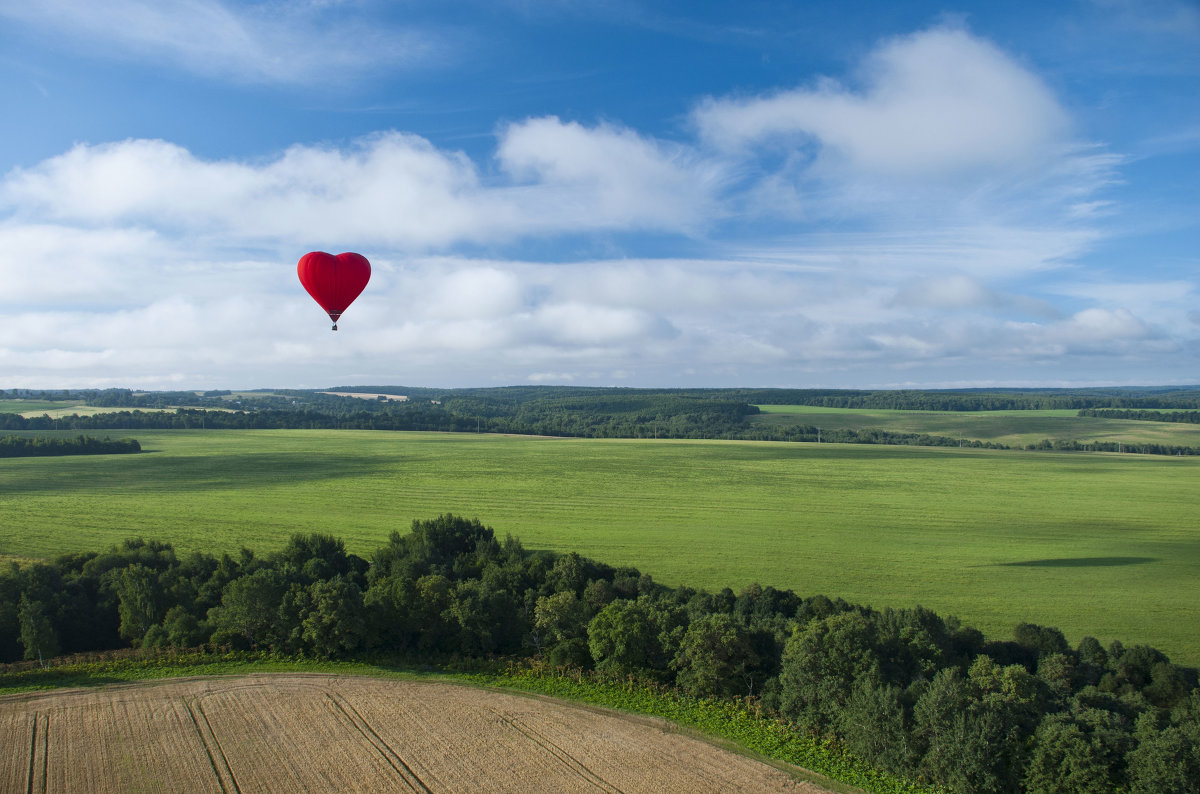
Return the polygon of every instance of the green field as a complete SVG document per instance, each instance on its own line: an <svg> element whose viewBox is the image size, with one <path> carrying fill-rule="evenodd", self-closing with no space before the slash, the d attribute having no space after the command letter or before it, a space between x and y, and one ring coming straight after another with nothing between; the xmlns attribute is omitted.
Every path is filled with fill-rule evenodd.
<svg viewBox="0 0 1200 794"><path fill-rule="evenodd" d="M74 415L87 416L130 409L124 408L88 406L81 400L57 401L45 400L2 400L0 404L0 412L19 414L27 418L39 417L47 415L53 418L60 418ZM159 410L150 408L141 410Z"/></svg>
<svg viewBox="0 0 1200 794"><path fill-rule="evenodd" d="M793 424L816 426L826 430L875 428L898 433L920 433L972 440L991 441L1020 448L1046 439L1082 442L1120 442L1132 445L1141 443L1200 447L1200 425L1078 416L1075 409L1049 410L955 411L922 411L871 409L848 409L790 405L759 405L762 414L751 419L756 423L779 426Z"/></svg>
<svg viewBox="0 0 1200 794"><path fill-rule="evenodd" d="M883 607L921 604L945 614L955 613L992 635L1005 637L1022 620L1060 627L1073 643L1083 635L1156 645L1181 663L1200 664L1200 458L880 446L751 442L556 439L465 434L282 430L278 431L138 431L144 455L0 459L0 553L33 558L102 548L134 535L170 541L179 549L273 551L294 531L320 531L342 536L355 553L367 555L384 542L389 532L445 511L475 517L537 549L574 550L609 563L635 565L664 583L740 589L751 581Z"/></svg>

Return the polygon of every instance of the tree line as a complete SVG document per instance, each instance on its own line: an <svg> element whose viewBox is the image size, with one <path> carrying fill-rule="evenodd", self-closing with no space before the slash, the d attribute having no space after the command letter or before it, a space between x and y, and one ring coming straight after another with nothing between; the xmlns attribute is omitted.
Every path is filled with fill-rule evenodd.
<svg viewBox="0 0 1200 794"><path fill-rule="evenodd" d="M1149 442L1138 442L1092 441L1082 442L1075 440L1060 440L1043 439L1038 442L1025 445L1025 450L1039 450L1105 452L1183 456L1200 455L1200 448L1176 445L1171 445Z"/></svg>
<svg viewBox="0 0 1200 794"><path fill-rule="evenodd" d="M53 437L8 435L0 439L0 457L60 456L65 455L138 453L142 447L136 439L122 439L114 440L106 436L102 440L81 434L75 437Z"/></svg>
<svg viewBox="0 0 1200 794"><path fill-rule="evenodd" d="M655 681L700 697L753 699L799 730L825 735L882 769L963 792L1193 792L1200 789L1200 697L1196 670L1175 664L1157 648L1083 638L1072 648L1058 629L1027 623L1016 626L1011 640L993 640L956 619L921 608L879 609L752 584L741 592L664 587L636 568L612 566L571 553L532 551L475 520L446 515L413 522L409 533L394 532L367 560L347 552L341 540L322 534L295 534L280 552L178 556L169 544L132 539L103 552L80 553L0 572L0 661L113 648L208 645L318 657L400 657L412 660L477 659L512 656Z"/></svg>
<svg viewBox="0 0 1200 794"><path fill-rule="evenodd" d="M813 425L784 425L780 426L759 426L738 436L744 440L762 440L781 441L926 446L998 449L1010 449L1008 445L999 442L965 439L922 433L888 431L877 428L854 429L850 428L819 428Z"/></svg>
<svg viewBox="0 0 1200 794"><path fill-rule="evenodd" d="M1078 416L1149 421L1200 424L1200 411L1172 411L1166 412L1151 410L1086 409L1078 411Z"/></svg>

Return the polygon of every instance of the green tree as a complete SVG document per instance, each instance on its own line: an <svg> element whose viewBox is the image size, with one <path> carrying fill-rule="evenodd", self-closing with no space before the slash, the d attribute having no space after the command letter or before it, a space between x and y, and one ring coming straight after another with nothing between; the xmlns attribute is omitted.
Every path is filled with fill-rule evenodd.
<svg viewBox="0 0 1200 794"><path fill-rule="evenodd" d="M225 588L220 605L209 610L209 621L213 628L213 642L220 643L233 640L243 642L251 649L268 646L286 636L287 632L279 624L279 610L288 585L280 572L269 568L263 568L232 581Z"/></svg>
<svg viewBox="0 0 1200 794"><path fill-rule="evenodd" d="M1036 652L1039 657L1054 654L1066 654L1069 650L1068 643L1060 630L1053 627L1045 627L1030 623L1020 623L1014 629L1014 639L1021 646Z"/></svg>
<svg viewBox="0 0 1200 794"><path fill-rule="evenodd" d="M281 554L283 560L309 584L317 580L328 579L339 575L353 580L357 583L367 567L366 561L347 553L342 539L321 533L293 534Z"/></svg>
<svg viewBox="0 0 1200 794"><path fill-rule="evenodd" d="M958 792L1004 792L1017 790L1027 760L1028 738L1033 732L1041 712L1039 682L1020 665L999 666L989 656L981 655L975 660L964 679L957 668L947 668L936 674L914 706L915 733L925 750L919 766L927 777Z"/></svg>
<svg viewBox="0 0 1200 794"><path fill-rule="evenodd" d="M589 615L593 616L610 603L617 597L611 581L602 578L590 580L585 587L581 599L586 604Z"/></svg>
<svg viewBox="0 0 1200 794"><path fill-rule="evenodd" d="M398 573L387 577L372 578L371 584L364 595L364 605L366 613L371 646L385 650L406 652L415 645L420 628L419 623L422 606L418 594L416 581L408 576Z"/></svg>
<svg viewBox="0 0 1200 794"><path fill-rule="evenodd" d="M908 772L919 757L913 739L912 727L903 691L893 685L877 683L868 678L861 678L855 682L839 718L839 728L849 749L857 756L884 768L897 772Z"/></svg>
<svg viewBox="0 0 1200 794"><path fill-rule="evenodd" d="M1076 672L1075 667L1068 654L1058 653L1040 656L1037 667L1037 677L1045 683L1052 697L1061 702L1065 702L1070 696L1073 683L1076 679Z"/></svg>
<svg viewBox="0 0 1200 794"><path fill-rule="evenodd" d="M538 599L535 605L533 627L534 644L540 652L542 647L547 648L566 641L582 639L586 633L588 622L588 606L578 598L573 590L567 589Z"/></svg>
<svg viewBox="0 0 1200 794"><path fill-rule="evenodd" d="M451 592L454 584L446 576L439 574L422 576L416 580L418 607L414 616L418 634L418 650L425 652L448 652L456 650L457 627L447 614L451 603Z"/></svg>
<svg viewBox="0 0 1200 794"><path fill-rule="evenodd" d="M153 626L145 633L142 643L144 647L171 647L180 648L193 647L202 644L207 632L194 615L181 605L176 605L168 609L161 624Z"/></svg>
<svg viewBox="0 0 1200 794"><path fill-rule="evenodd" d="M18 615L19 604L22 596L19 568L15 562L11 562L4 566L0 566L0 663L16 661L22 657L22 649L20 645L20 621Z"/></svg>
<svg viewBox="0 0 1200 794"><path fill-rule="evenodd" d="M366 624L362 591L358 586L340 575L336 575L332 579L315 581L308 589L307 608L303 611L301 620L302 636L308 650L322 658L338 657L352 652L360 647L364 641Z"/></svg>
<svg viewBox="0 0 1200 794"><path fill-rule="evenodd" d="M1128 755L1128 791L1132 794L1182 794L1200 791L1200 721L1195 717L1200 711L1200 694L1194 691L1190 699L1198 702L1196 706L1176 710L1171 721L1166 723L1160 713L1148 712L1139 719L1135 734L1137 745Z"/></svg>
<svg viewBox="0 0 1200 794"><path fill-rule="evenodd" d="M520 617L517 603L509 593L489 589L480 579L468 579L455 584L451 591L449 602L444 614L447 623L457 628L458 640L458 650L466 654L478 656L515 650L526 633L528 627Z"/></svg>
<svg viewBox="0 0 1200 794"><path fill-rule="evenodd" d="M554 592L569 591L575 594L581 593L588 580L587 576L586 561L577 552L570 552L561 556L557 559L546 580L546 585Z"/></svg>
<svg viewBox="0 0 1200 794"><path fill-rule="evenodd" d="M786 715L803 721L812 728L823 730L835 727L855 682L861 679L879 681L879 661L875 651L877 636L875 624L866 616L858 612L846 612L811 621L807 626L797 628L784 647L779 683L781 709Z"/></svg>
<svg viewBox="0 0 1200 794"><path fill-rule="evenodd" d="M653 669L655 660L661 655L661 647L657 638L658 630L652 620L647 606L639 601L617 600L603 608L588 624L588 644L590 653L596 663L597 669L622 674Z"/></svg>
<svg viewBox="0 0 1200 794"><path fill-rule="evenodd" d="M44 602L31 600L22 595L18 609L18 618L20 626L20 641L24 651L24 658L28 660L36 659L40 661L57 655L59 650L58 639Z"/></svg>
<svg viewBox="0 0 1200 794"><path fill-rule="evenodd" d="M119 635L137 647L150 628L160 622L160 590L157 571L139 563L134 563L123 568L111 571L112 586L118 600Z"/></svg>
<svg viewBox="0 0 1200 794"><path fill-rule="evenodd" d="M1107 794L1118 788L1108 759L1084 729L1067 714L1052 714L1045 717L1035 733L1033 752L1025 776L1025 790L1031 794Z"/></svg>
<svg viewBox="0 0 1200 794"><path fill-rule="evenodd" d="M748 633L729 614L715 613L697 619L688 626L678 652L670 664L677 672L676 683L688 693L700 696L742 694L750 687L745 675L758 663L749 644Z"/></svg>

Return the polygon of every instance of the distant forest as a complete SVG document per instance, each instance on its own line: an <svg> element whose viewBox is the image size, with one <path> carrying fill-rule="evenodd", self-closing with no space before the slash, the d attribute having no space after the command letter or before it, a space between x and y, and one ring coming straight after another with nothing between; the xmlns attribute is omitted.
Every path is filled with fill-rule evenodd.
<svg viewBox="0 0 1200 794"><path fill-rule="evenodd" d="M0 458L9 457L53 456L91 454L111 454L134 453L142 451L139 442L133 439L113 440L109 438L97 439L83 435L65 438L29 437L10 435L0 438Z"/></svg>
<svg viewBox="0 0 1200 794"><path fill-rule="evenodd" d="M1200 695L1196 670L1177 665L1154 647L1082 638L1073 648L1058 629L1026 623L1015 626L1011 640L988 639L978 630L926 609L879 609L752 584L740 593L664 587L636 568L612 566L577 555L527 550L512 536L502 540L479 521L445 514L396 533L367 560L347 553L341 540L323 534L295 535L280 552L213 555L196 552L181 557L167 544L137 539L103 551L64 555L51 563L0 568L0 663L129 646L234 648L308 657L424 660L538 658L555 665L658 683L698 697L750 700L799 730L827 737L860 758L892 773L962 792L1200 792Z"/></svg>
<svg viewBox="0 0 1200 794"><path fill-rule="evenodd" d="M357 386L330 390L406 396L406 401L346 397L303 389L233 394L227 391L136 393L126 389L51 391L12 390L0 393L0 409L4 400L80 400L92 405L122 409L90 416L24 418L14 413L0 413L0 430L72 430L319 428L476 432L602 438L668 438L806 441L934 446L1004 446L994 443L876 429L825 429L799 424L768 424L751 421L761 411L755 406L775 404L846 408L963 411L1059 409L1152 412L1159 416L1159 409L1200 409L1200 386L1145 389L885 391L758 389L648 389L530 386L450 390L419 387ZM1138 449L1163 454L1200 454L1200 450L1184 447L1144 447Z"/></svg>

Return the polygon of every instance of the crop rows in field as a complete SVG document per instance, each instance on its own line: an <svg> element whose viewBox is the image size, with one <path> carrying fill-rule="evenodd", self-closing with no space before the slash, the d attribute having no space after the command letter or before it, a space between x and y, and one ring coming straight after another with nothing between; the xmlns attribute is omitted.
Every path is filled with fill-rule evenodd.
<svg viewBox="0 0 1200 794"><path fill-rule="evenodd" d="M210 792L293 791L587 791L614 792L821 791L775 768L672 731L655 722L575 707L559 702L441 684L293 674L186 680L0 698L0 790L101 792L166 791Z"/></svg>

